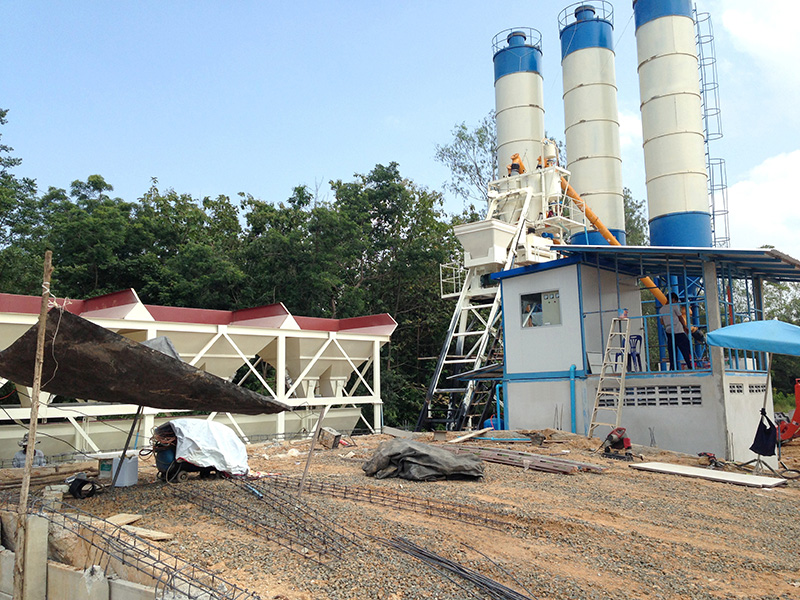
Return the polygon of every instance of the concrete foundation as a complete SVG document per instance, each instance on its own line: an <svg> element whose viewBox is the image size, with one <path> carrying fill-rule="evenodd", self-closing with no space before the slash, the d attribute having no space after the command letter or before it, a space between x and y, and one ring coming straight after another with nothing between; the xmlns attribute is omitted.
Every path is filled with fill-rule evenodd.
<svg viewBox="0 0 800 600"><path fill-rule="evenodd" d="M155 600L157 591L154 587L122 579L113 574L110 576L97 566L83 569L47 559L49 522L41 517L33 515L28 517L24 588L22 600ZM15 553L3 547L0 551L0 600L11 600L14 586L14 571Z"/></svg>

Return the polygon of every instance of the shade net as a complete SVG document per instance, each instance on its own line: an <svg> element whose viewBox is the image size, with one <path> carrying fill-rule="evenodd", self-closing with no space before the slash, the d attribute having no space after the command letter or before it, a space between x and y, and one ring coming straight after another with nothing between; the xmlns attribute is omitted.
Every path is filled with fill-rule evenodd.
<svg viewBox="0 0 800 600"><path fill-rule="evenodd" d="M268 414L289 410L288 406L244 388L240 387L165 354L131 340L66 311L51 309L47 316L41 389L52 394L86 400L130 404L156 408L230 412L244 414ZM32 386L38 329L36 324L0 354L0 376L21 385Z"/></svg>

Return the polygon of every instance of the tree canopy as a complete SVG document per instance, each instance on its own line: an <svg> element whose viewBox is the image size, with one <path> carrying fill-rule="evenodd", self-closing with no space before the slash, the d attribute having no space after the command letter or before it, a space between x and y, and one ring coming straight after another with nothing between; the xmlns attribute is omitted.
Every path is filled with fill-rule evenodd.
<svg viewBox="0 0 800 600"><path fill-rule="evenodd" d="M461 249L452 233L451 218L443 212L442 194L420 187L402 176L397 163L378 164L368 173L330 182L331 200L322 200L305 186L297 186L285 200L273 201L246 195L198 198L160 187L156 178L139 199L127 200L115 196L112 184L96 173L74 181L65 189L52 187L40 194L34 181L13 175L21 160L13 157L11 148L0 145L0 292L39 295L44 249L54 250L53 292L62 297L85 298L133 287L147 304L234 310L282 301L293 314L318 317L343 318L388 311L398 322L398 329L383 350L382 381L386 423L415 422L434 363L418 358L437 355L453 306L439 297L439 264L457 260ZM0 111L0 125L5 123L6 111Z"/></svg>

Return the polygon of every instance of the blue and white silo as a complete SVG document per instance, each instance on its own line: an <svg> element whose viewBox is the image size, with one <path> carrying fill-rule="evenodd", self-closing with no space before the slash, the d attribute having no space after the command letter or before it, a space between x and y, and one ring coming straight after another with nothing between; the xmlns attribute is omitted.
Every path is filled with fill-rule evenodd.
<svg viewBox="0 0 800 600"><path fill-rule="evenodd" d="M497 140L497 163L499 177L505 176L513 154L518 154L527 170L535 169L541 152L544 132L543 83L541 72L541 33L531 28L515 28L501 32L493 39Z"/></svg>
<svg viewBox="0 0 800 600"><path fill-rule="evenodd" d="M687 246L708 247L712 245L701 102L695 34L691 0L634 0L633 5L636 29L644 154L650 225L650 243L655 246Z"/></svg>
<svg viewBox="0 0 800 600"><path fill-rule="evenodd" d="M593 0L567 6L559 15L559 28L561 44L567 162L566 168L571 172L570 183L616 238L624 245L626 239L622 182L614 50L613 45L613 8L605 0ZM608 244L599 232L579 230L571 235L570 244Z"/></svg>

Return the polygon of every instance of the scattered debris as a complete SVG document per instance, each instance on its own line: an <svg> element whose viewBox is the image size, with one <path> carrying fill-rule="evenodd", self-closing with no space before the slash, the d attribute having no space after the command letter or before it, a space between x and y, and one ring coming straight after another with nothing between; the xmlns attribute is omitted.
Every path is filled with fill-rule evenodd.
<svg viewBox="0 0 800 600"><path fill-rule="evenodd" d="M69 492L75 499L83 499L91 497L98 493L105 491L105 486L98 480L91 478L84 472L79 472L67 478L66 482L69 486Z"/></svg>
<svg viewBox="0 0 800 600"><path fill-rule="evenodd" d="M165 541L173 539L174 535L169 533L143 528L138 527L131 525L122 525L122 529L141 538L153 541Z"/></svg>
<svg viewBox="0 0 800 600"><path fill-rule="evenodd" d="M384 426L382 430L384 434L390 435L396 438L413 439L419 436L419 434L405 430L392 427L388 426Z"/></svg>
<svg viewBox="0 0 800 600"><path fill-rule="evenodd" d="M457 443L485 433L494 430L490 427L474 431L461 436L447 442L451 444Z"/></svg>
<svg viewBox="0 0 800 600"><path fill-rule="evenodd" d="M433 446L415 441L398 438L380 445L374 455L362 467L366 474L381 479L391 477L419 481L432 481L446 479L470 479L483 477L484 469L480 459L473 456L457 457L443 447Z"/></svg>
<svg viewBox="0 0 800 600"><path fill-rule="evenodd" d="M449 447L447 450L456 454L468 454L476 456L485 461L509 465L533 470L567 474L585 471L601 473L605 471L605 467L551 456L505 449L470 446Z"/></svg>
<svg viewBox="0 0 800 600"><path fill-rule="evenodd" d="M535 446L542 446L545 440L545 436L540 433L536 432L529 435L531 443Z"/></svg>
<svg viewBox="0 0 800 600"><path fill-rule="evenodd" d="M333 449L338 447L342 438L342 434L336 430L330 427L322 427L318 434L318 441L324 448Z"/></svg>
<svg viewBox="0 0 800 600"><path fill-rule="evenodd" d="M107 521L118 526L129 525L141 519L142 515L141 514L119 513L120 514L109 516L111 517L106 518Z"/></svg>

